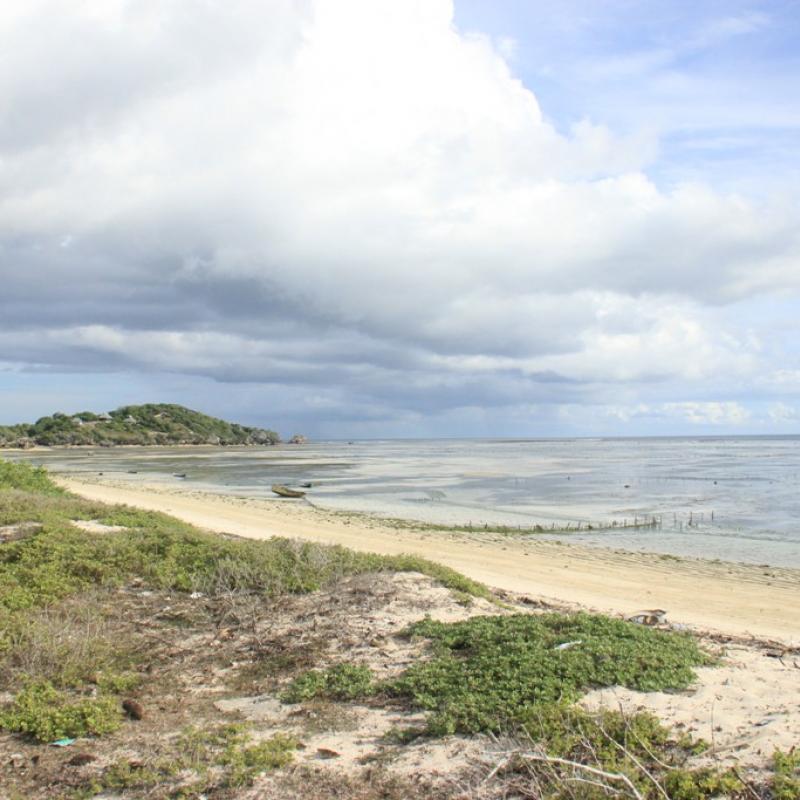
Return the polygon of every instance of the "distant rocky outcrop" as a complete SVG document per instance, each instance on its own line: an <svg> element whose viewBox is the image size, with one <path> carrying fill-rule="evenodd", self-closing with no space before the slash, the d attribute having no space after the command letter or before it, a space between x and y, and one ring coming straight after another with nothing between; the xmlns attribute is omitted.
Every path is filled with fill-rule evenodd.
<svg viewBox="0 0 800 800"><path fill-rule="evenodd" d="M273 445L280 442L280 436L274 431L231 423L175 404L146 404L124 407L105 413L83 412L69 416L60 412L41 418L34 423L0 427L0 447L28 448L35 445L52 446L79 446L160 445L164 446L183 445Z"/></svg>
<svg viewBox="0 0 800 800"><path fill-rule="evenodd" d="M294 434L288 441L289 444L306 444L308 440L304 435L300 434Z"/></svg>

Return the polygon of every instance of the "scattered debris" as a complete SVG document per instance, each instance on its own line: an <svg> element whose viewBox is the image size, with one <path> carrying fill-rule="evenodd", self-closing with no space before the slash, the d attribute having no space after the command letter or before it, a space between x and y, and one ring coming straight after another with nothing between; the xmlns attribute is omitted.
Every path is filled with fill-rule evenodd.
<svg viewBox="0 0 800 800"><path fill-rule="evenodd" d="M652 609L638 612L633 615L626 617L627 621L650 626L653 626L666 623L666 617L667 611L662 609Z"/></svg>

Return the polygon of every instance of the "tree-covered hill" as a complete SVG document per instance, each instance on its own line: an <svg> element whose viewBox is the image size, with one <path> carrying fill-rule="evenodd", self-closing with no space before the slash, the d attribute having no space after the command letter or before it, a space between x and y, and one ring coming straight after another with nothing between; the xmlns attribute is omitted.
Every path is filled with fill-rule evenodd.
<svg viewBox="0 0 800 800"><path fill-rule="evenodd" d="M146 404L124 406L108 413L98 414L86 411L71 415L56 413L41 418L34 423L0 427L0 446L7 447L78 445L109 446L122 445L198 445L202 444L225 445L271 445L280 442L280 437L274 431L238 425L174 404Z"/></svg>

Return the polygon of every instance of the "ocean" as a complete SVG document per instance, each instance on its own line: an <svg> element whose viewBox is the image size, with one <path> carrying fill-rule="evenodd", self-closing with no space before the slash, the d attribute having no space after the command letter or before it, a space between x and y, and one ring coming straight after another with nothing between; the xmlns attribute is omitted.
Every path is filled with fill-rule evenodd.
<svg viewBox="0 0 800 800"><path fill-rule="evenodd" d="M602 547L788 567L800 567L800 436L780 437L422 440L333 441L265 448L59 449L32 452L4 451L1 456L45 465L56 472L98 474L141 484L156 481L192 489L251 497L272 497L271 483L295 486L309 482L308 501L319 507L446 525L545 529L537 535Z"/></svg>

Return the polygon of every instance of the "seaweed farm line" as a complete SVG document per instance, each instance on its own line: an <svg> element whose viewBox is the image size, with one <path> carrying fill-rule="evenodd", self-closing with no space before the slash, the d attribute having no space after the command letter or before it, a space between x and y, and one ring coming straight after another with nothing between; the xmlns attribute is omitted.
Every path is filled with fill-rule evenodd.
<svg viewBox="0 0 800 800"><path fill-rule="evenodd" d="M606 547L800 568L800 436L777 437L503 440L394 440L316 443L259 448L132 448L99 450L3 451L2 456L40 463L55 470L138 484L161 483L178 488L257 498L274 498L269 486L279 483L294 488L310 483L305 500L329 512L372 514L398 525L420 522L433 529L519 531Z"/></svg>

